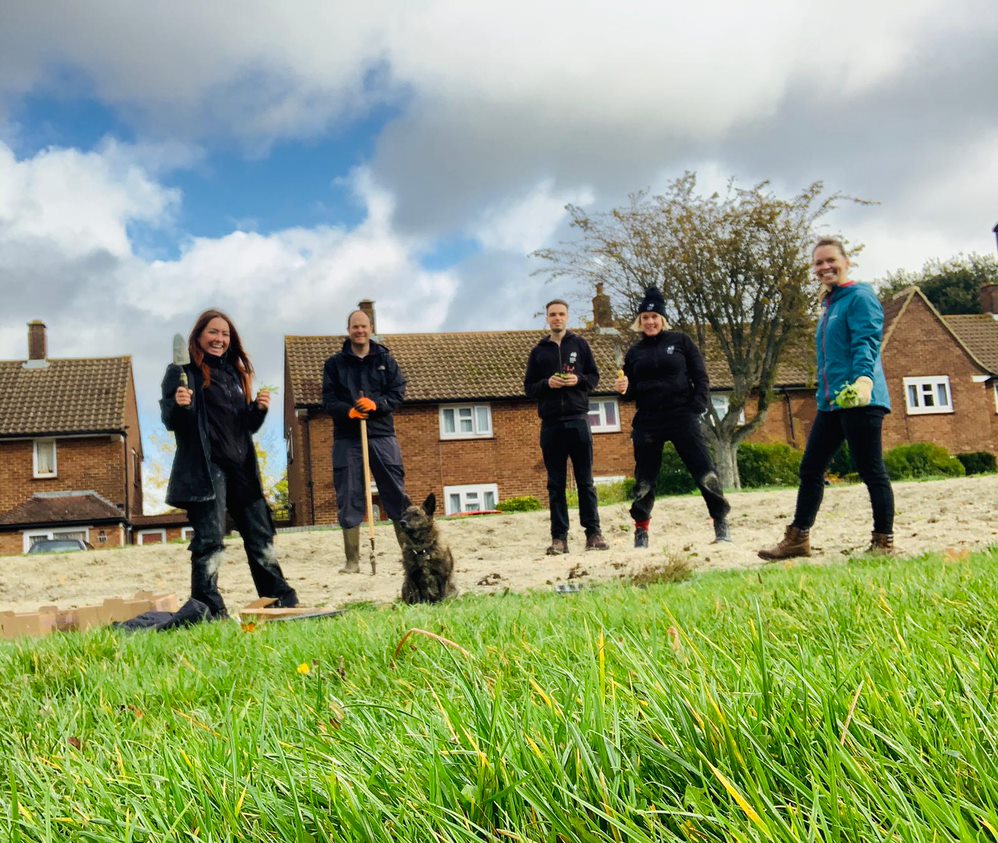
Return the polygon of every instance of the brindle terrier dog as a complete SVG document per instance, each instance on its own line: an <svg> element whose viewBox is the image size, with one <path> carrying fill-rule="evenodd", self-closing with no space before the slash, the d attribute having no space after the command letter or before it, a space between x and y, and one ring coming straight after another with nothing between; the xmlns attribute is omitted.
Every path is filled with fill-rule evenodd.
<svg viewBox="0 0 998 843"><path fill-rule="evenodd" d="M403 512L399 520L403 550L402 562L405 574L401 593L402 599L406 604L425 603L435 603L456 595L457 591L451 579L454 565L451 551L441 539L433 518L436 506L435 494L431 493L421 506L411 505Z"/></svg>

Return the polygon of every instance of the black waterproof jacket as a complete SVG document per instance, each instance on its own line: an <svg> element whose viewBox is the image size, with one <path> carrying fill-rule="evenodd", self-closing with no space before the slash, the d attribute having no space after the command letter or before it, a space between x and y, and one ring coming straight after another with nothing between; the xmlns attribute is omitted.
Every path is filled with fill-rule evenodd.
<svg viewBox="0 0 998 843"><path fill-rule="evenodd" d="M591 349L585 339L571 332L567 332L559 345L548 337L543 337L532 350L528 360L524 383L524 390L527 396L538 401L538 415L543 421L554 422L569 419L586 418L589 411L589 393L598 385L599 375ZM548 383L549 378L556 373L573 373L580 379L575 386L552 389Z"/></svg>
<svg viewBox="0 0 998 843"><path fill-rule="evenodd" d="M335 438L357 439L361 436L359 420L348 418L348 413L361 395L374 401L378 407L368 415L367 432L369 438L393 436L395 432L392 414L404 401L406 382L404 375L387 347L371 340L369 353L362 359L352 353L349 338L340 352L326 361L323 374L323 407L333 418Z"/></svg>
<svg viewBox="0 0 998 843"><path fill-rule="evenodd" d="M644 337L629 349L625 357L624 372L629 380L628 389L623 398L636 401L637 407L633 425L638 430L657 427L681 414L702 414L709 405L709 382L703 357L696 345L688 335L673 331L664 331L654 337Z"/></svg>
<svg viewBox="0 0 998 843"><path fill-rule="evenodd" d="M161 385L161 418L167 429L173 431L176 442L176 449L167 489L166 502L171 506L186 508L188 504L213 500L215 495L210 476L211 447L208 429L207 404L203 396L203 377L199 367L192 364L185 365L169 364ZM261 427L267 414L253 402L246 404L245 418L246 435L250 437ZM182 371L186 372L189 388L194 392L193 403L189 408L176 405L175 397ZM252 445L248 448L253 468L251 482L263 497L255 450Z"/></svg>

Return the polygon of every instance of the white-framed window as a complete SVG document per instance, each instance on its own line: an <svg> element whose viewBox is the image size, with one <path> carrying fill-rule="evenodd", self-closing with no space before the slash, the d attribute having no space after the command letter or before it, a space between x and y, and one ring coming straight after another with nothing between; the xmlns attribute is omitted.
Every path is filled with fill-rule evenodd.
<svg viewBox="0 0 998 843"><path fill-rule="evenodd" d="M187 526L181 528L180 536L182 541L188 541L188 542L193 540L194 532L193 527Z"/></svg>
<svg viewBox="0 0 998 843"><path fill-rule="evenodd" d="M728 394L718 394L712 393L710 396L711 403L719 419L724 417L728 411L730 402ZM745 413L743 408L738 417L738 424L743 425L746 423Z"/></svg>
<svg viewBox="0 0 998 843"><path fill-rule="evenodd" d="M489 438L493 436L491 406L487 404L440 405L439 417L440 439L447 439Z"/></svg>
<svg viewBox="0 0 998 843"><path fill-rule="evenodd" d="M908 415L923 414L953 413L953 406L949 376L942 375L926 377L909 377L903 378L906 406Z"/></svg>
<svg viewBox="0 0 998 843"><path fill-rule="evenodd" d="M294 444L292 428L289 427L285 433L286 455L288 464L294 463Z"/></svg>
<svg viewBox="0 0 998 843"><path fill-rule="evenodd" d="M163 528L152 528L136 531L136 545L153 544L162 544L166 543L166 530Z"/></svg>
<svg viewBox="0 0 998 843"><path fill-rule="evenodd" d="M23 542L23 552L27 552L34 544L41 540L66 539L79 539L90 542L90 527L75 527L61 529L55 528L30 530L22 532Z"/></svg>
<svg viewBox="0 0 998 843"><path fill-rule="evenodd" d="M993 384L993 388L995 403L995 408L997 414L998 412L998 380Z"/></svg>
<svg viewBox="0 0 998 843"><path fill-rule="evenodd" d="M449 516L461 513L495 510L499 499L498 484L477 484L479 485L444 486L445 514Z"/></svg>
<svg viewBox="0 0 998 843"><path fill-rule="evenodd" d="M589 401L588 420L592 433L598 433L620 432L621 428L618 399L610 397L611 398L592 398Z"/></svg>
<svg viewBox="0 0 998 843"><path fill-rule="evenodd" d="M51 478L57 476L57 452L55 439L38 439L33 441L33 478Z"/></svg>
<svg viewBox="0 0 998 843"><path fill-rule="evenodd" d="M594 485L598 486L603 485L608 485L622 482L627 479L625 475L616 475L612 476L593 477Z"/></svg>

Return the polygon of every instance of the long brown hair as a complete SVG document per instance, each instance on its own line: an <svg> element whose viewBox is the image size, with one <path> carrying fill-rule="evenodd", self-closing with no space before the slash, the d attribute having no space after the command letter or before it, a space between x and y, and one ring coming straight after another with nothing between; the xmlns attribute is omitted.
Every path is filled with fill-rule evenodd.
<svg viewBox="0 0 998 843"><path fill-rule="evenodd" d="M208 309L199 316L189 336L188 345L190 359L202 372L205 389L211 385L210 367L204 361L205 355L198 342L200 336L210 321L215 318L222 318L229 325L230 341L226 355L237 371L241 380L246 403L252 402L252 377L254 370L246 353L242 346L238 332L233 322L229 316L217 309Z"/></svg>

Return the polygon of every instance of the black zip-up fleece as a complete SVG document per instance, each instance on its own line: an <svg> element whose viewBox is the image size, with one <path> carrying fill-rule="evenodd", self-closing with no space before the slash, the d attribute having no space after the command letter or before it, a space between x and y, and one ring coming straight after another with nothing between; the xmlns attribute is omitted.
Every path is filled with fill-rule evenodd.
<svg viewBox="0 0 998 843"><path fill-rule="evenodd" d="M703 357L696 345L688 335L673 331L664 331L653 337L644 337L629 349L625 357L624 372L629 380L629 387L623 398L636 401L637 409L634 420L634 429L646 429L658 426L681 413L701 414L707 409L709 402L709 381Z"/></svg>
<svg viewBox="0 0 998 843"><path fill-rule="evenodd" d="M548 337L542 338L532 350L528 360L524 383L524 390L527 396L538 400L538 415L545 423L587 417L589 410L589 394L599 383L599 375L591 349L585 339L571 332L567 332L559 345ZM549 377L557 373L573 373L579 378L576 386L553 389L548 385Z"/></svg>
<svg viewBox="0 0 998 843"><path fill-rule="evenodd" d="M172 506L186 508L192 503L209 501L216 498L209 465L213 456L210 430L209 407L201 369L196 365L189 363L182 367L173 363L168 366L161 387L161 418L166 428L175 433L176 449L167 489L166 502ZM244 427L247 438L258 431L266 418L266 411L260 410L255 402L245 403L240 415L240 425ZM252 490L251 499L263 497L255 450L250 445L243 469L247 486ZM176 405L175 395L182 373L186 373L189 387L194 393L193 405L189 408Z"/></svg>
<svg viewBox="0 0 998 843"><path fill-rule="evenodd" d="M348 418L348 413L362 394L376 403L377 409L369 414L367 424L368 437L376 438L396 435L392 414L403 403L406 385L405 377L388 348L374 341L370 342L370 352L363 358L358 358L351 350L348 338L341 351L326 361L323 374L323 408L332 415L334 426L334 438L360 439L360 421Z"/></svg>

